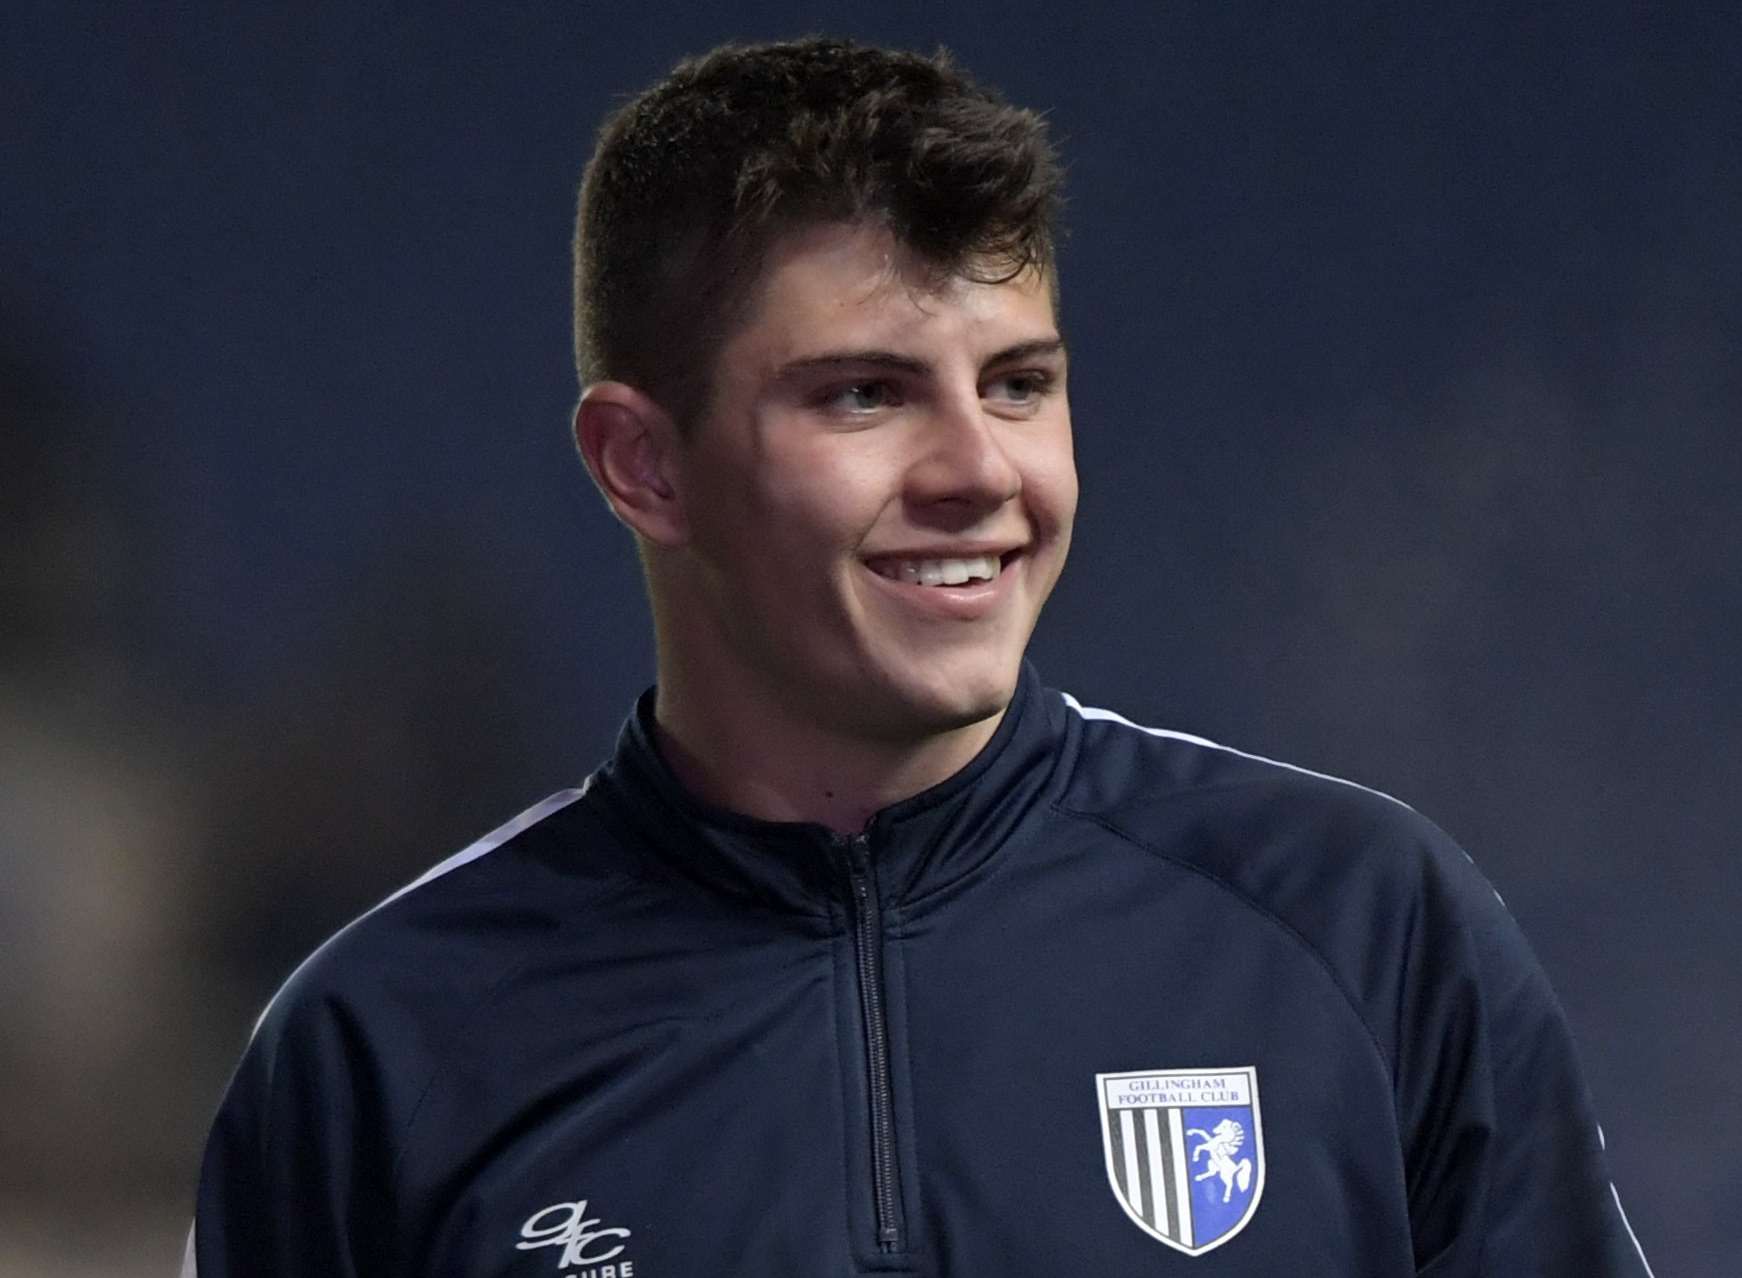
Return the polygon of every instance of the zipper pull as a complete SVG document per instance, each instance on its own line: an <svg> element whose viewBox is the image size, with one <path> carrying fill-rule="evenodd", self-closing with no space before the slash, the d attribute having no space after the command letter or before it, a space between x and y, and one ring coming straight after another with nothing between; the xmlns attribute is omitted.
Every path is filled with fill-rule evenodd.
<svg viewBox="0 0 1742 1278"><path fill-rule="evenodd" d="M870 858L870 836L864 832L859 832L847 837L847 850L850 863L856 873L864 873L868 871Z"/></svg>

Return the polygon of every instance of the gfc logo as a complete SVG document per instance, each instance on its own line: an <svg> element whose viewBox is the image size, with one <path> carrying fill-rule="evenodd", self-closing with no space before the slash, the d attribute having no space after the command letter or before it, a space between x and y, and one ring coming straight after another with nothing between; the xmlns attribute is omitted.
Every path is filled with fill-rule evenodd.
<svg viewBox="0 0 1742 1278"><path fill-rule="evenodd" d="M557 1265L561 1271L586 1266L581 1272L564 1274L564 1278L634 1278L634 1262L630 1260L615 1261L626 1249L626 1244L610 1240L630 1238L631 1230L621 1227L601 1227L601 1217L588 1217L588 1200L551 1204L534 1214L520 1227L521 1240L515 1249L528 1250L549 1246L563 1248Z"/></svg>

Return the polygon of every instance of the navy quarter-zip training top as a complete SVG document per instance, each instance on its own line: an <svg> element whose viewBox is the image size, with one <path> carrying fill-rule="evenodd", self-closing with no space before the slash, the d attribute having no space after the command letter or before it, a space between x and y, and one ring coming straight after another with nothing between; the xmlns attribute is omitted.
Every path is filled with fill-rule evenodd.
<svg viewBox="0 0 1742 1278"><path fill-rule="evenodd" d="M1605 1170L1599 1134L1557 1002L1506 910L1460 849L1408 807L1359 787L1077 706L1027 669L994 740L956 777L879 813L859 837L709 809L680 788L654 747L651 693L640 700L612 757L578 790L555 796L374 909L330 940L297 971L264 1014L217 1115L201 1175L193 1250L200 1278L815 1277L886 1273L938 1278L1135 1278L1166 1274L1297 1278L1648 1275Z"/></svg>

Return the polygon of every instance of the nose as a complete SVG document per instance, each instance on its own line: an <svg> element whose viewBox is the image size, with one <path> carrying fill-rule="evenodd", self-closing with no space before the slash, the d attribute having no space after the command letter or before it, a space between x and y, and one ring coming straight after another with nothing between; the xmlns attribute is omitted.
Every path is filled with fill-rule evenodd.
<svg viewBox="0 0 1742 1278"><path fill-rule="evenodd" d="M916 507L959 515L965 522L1004 505L1021 492L1021 475L1000 432L1012 427L987 413L976 392L939 401L936 412L923 426L923 446L907 477L907 496Z"/></svg>

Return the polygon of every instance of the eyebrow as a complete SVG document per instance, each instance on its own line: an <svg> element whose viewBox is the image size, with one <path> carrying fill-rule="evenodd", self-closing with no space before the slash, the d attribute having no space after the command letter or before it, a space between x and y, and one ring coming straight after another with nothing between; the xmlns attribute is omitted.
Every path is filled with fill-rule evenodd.
<svg viewBox="0 0 1742 1278"><path fill-rule="evenodd" d="M873 368L919 376L927 375L934 369L930 362L916 357L878 349L854 349L827 352L788 362L776 371L776 381L787 381L820 369ZM984 367L990 367L1026 359L1066 353L1066 345L1062 337L1056 336L1018 343L994 353L985 362Z"/></svg>

